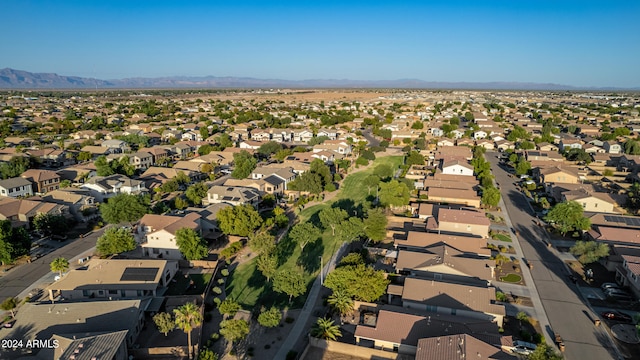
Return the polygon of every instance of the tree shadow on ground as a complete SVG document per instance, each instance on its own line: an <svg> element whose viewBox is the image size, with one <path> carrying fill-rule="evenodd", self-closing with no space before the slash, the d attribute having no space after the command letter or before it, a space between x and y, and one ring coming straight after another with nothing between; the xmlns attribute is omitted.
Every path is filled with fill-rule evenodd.
<svg viewBox="0 0 640 360"><path fill-rule="evenodd" d="M294 240L287 235L277 244L276 252L278 261L278 267L282 266L293 254L295 250L296 244Z"/></svg>
<svg viewBox="0 0 640 360"><path fill-rule="evenodd" d="M318 238L312 243L307 244L301 254L297 261L297 265L302 267L305 272L312 273L316 272L320 267L320 257L323 253L325 248L321 238Z"/></svg>

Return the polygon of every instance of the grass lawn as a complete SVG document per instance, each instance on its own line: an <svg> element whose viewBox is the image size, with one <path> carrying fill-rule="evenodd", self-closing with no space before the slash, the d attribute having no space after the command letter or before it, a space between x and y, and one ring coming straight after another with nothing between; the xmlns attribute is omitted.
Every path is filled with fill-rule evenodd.
<svg viewBox="0 0 640 360"><path fill-rule="evenodd" d="M194 274L190 274L186 279L183 273L178 272L170 284L165 295L169 296L182 295L193 295L202 294L204 291L206 286L212 277L212 273ZM189 287L191 279L194 281L194 287Z"/></svg>
<svg viewBox="0 0 640 360"><path fill-rule="evenodd" d="M512 240L509 236L502 234L496 234L492 237L495 239L505 242L512 242Z"/></svg>
<svg viewBox="0 0 640 360"><path fill-rule="evenodd" d="M523 278L519 275L512 273L500 278L500 281L514 283L519 283L522 279Z"/></svg>
<svg viewBox="0 0 640 360"><path fill-rule="evenodd" d="M301 307L304 303L304 295L296 299L291 304L288 303L288 296L271 291L271 285L256 268L255 261L251 260L238 266L229 277L226 293L246 309L254 308L256 305ZM304 271L309 288L317 275L320 268L320 255L325 262L337 251L341 244L331 234L331 230L329 229L322 234L322 238L314 243L306 245L303 251L286 236L278 245L278 250L280 260L279 271ZM381 164L389 164L397 168L402 162L402 157L397 156L393 157L384 157L376 159L368 169L347 176L342 183L338 194L331 201L304 209L299 215L300 222L310 221L319 226L317 215L319 211L338 202L342 202L342 207L358 209L359 205L365 202L368 195L367 188L361 185L364 178L372 173L375 166Z"/></svg>

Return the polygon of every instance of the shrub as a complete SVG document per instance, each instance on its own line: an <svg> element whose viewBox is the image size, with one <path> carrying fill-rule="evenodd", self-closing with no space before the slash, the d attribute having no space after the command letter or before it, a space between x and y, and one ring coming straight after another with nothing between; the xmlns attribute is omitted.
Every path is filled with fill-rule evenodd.
<svg viewBox="0 0 640 360"><path fill-rule="evenodd" d="M221 271L221 275L225 277L229 276L229 271L228 269L224 269L222 270Z"/></svg>
<svg viewBox="0 0 640 360"><path fill-rule="evenodd" d="M496 300L503 302L507 301L507 297L503 292L497 291L496 292Z"/></svg>
<svg viewBox="0 0 640 360"><path fill-rule="evenodd" d="M218 295L220 295L222 292L221 288L216 286L217 287L212 288L212 292Z"/></svg>
<svg viewBox="0 0 640 360"><path fill-rule="evenodd" d="M214 300L213 300L216 306L219 306L221 302L221 299L217 297L215 297Z"/></svg>
<svg viewBox="0 0 640 360"><path fill-rule="evenodd" d="M526 330L522 330L521 332L520 330L520 336L524 341L529 342L530 342L532 338L531 334L527 331Z"/></svg>
<svg viewBox="0 0 640 360"><path fill-rule="evenodd" d="M211 336L211 340L215 341L214 342L218 340L220 338L220 334L218 333L213 333Z"/></svg>
<svg viewBox="0 0 640 360"><path fill-rule="evenodd" d="M225 280L223 279L218 279L218 281L217 281L219 285L223 285L225 282Z"/></svg>

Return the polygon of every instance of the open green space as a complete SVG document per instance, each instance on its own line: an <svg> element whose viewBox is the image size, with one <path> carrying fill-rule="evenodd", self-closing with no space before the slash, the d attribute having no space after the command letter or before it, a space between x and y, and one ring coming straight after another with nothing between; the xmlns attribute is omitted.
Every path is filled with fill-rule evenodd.
<svg viewBox="0 0 640 360"><path fill-rule="evenodd" d="M234 299L246 309L253 308L257 305L267 307L273 305L280 306L301 307L304 303L304 296L299 297L289 304L287 296L272 291L271 286L256 267L255 259L240 265L231 273L226 290L227 295ZM278 245L277 250L280 263L278 271L304 271L309 288L319 272L321 255L324 262L328 261L342 244L332 236L331 229L328 229L322 233L321 239L306 246L303 251L286 236L282 240ZM373 173L373 169L380 164L391 164L396 170L402 162L402 156L377 158L367 169L347 176L342 183L337 195L330 201L304 209L298 216L300 222L310 221L319 226L317 215L323 208L339 204L343 208L349 208L358 215L362 215L361 206L366 200L369 195L366 187L362 185L363 178Z"/></svg>
<svg viewBox="0 0 640 360"><path fill-rule="evenodd" d="M170 283L165 296L188 295L195 295L202 294L205 290L206 286L212 277L212 273L190 274L186 278L183 273L179 272ZM193 279L193 286L191 286L191 282Z"/></svg>
<svg viewBox="0 0 640 360"><path fill-rule="evenodd" d="M512 283L519 283L522 279L523 278L519 275L512 273L500 278L500 281Z"/></svg>

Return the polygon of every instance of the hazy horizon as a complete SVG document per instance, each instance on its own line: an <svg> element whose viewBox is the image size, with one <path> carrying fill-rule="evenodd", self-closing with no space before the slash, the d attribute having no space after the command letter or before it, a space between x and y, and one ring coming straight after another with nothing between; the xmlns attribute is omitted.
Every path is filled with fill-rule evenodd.
<svg viewBox="0 0 640 360"><path fill-rule="evenodd" d="M341 79L372 81L415 79L429 82L468 83L492 82L554 84L582 87L640 88L640 73L637 69L640 47L634 36L640 32L640 22L636 21L640 3L632 1L481 1L403 1L391 3L379 1L325 1L321 2L263 1L193 1L185 4L168 1L116 1L100 2L66 1L61 2L8 0L3 4L7 14L0 28L6 34L4 51L0 56L0 66L37 73L51 73L108 80L129 78L188 77L207 76L289 80Z"/></svg>

